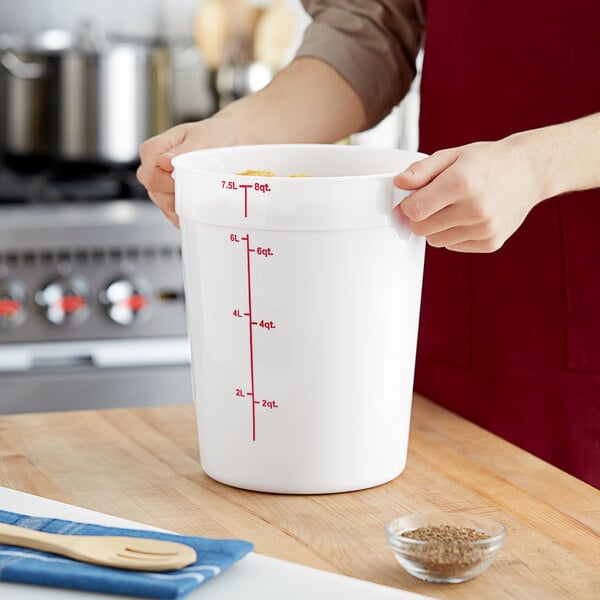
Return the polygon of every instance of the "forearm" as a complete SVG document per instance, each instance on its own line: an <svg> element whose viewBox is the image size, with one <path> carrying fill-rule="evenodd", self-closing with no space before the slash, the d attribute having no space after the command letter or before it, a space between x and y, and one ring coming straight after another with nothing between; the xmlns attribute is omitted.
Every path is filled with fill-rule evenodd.
<svg viewBox="0 0 600 600"><path fill-rule="evenodd" d="M257 143L273 143L334 142L362 129L366 122L365 110L359 96L345 79L326 63L316 58L304 57L295 60L278 74L266 88L229 105L214 116L228 119L235 128L236 144Z"/></svg>
<svg viewBox="0 0 600 600"><path fill-rule="evenodd" d="M519 133L505 139L523 152L524 159L529 161L536 173L540 201L567 192L600 187L600 112L589 116L565 123Z"/></svg>

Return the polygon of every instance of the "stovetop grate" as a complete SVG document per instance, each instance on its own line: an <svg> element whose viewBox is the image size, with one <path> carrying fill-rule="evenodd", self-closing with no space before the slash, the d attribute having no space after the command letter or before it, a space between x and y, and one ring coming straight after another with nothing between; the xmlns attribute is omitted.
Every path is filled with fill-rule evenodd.
<svg viewBox="0 0 600 600"><path fill-rule="evenodd" d="M136 165L121 166L86 164L66 164L45 160L5 158L0 164L0 204L48 204L64 202L81 202L116 199L147 200L148 196L144 188L137 180L135 172Z"/></svg>

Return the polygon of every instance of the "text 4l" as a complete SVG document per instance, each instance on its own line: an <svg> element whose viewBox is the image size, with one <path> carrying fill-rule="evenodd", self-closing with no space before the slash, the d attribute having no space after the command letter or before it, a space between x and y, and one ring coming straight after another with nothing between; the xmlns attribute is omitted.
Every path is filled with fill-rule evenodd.
<svg viewBox="0 0 600 600"><path fill-rule="evenodd" d="M251 321L251 325L255 325L263 329L267 330L271 330L276 328L275 324L272 320L268 321L264 319L259 320L261 321ZM235 317L239 318L243 318L250 315L248 313L236 308L237 309L233 309L232 314Z"/></svg>

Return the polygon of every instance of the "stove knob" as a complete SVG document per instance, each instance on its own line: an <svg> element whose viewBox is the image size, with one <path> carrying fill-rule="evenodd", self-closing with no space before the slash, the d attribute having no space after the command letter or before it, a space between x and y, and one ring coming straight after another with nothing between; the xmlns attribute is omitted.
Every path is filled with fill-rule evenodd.
<svg viewBox="0 0 600 600"><path fill-rule="evenodd" d="M120 325L127 326L141 320L149 315L151 307L152 291L149 285L145 280L138 276L130 278L122 278L112 281L100 294L100 302L105 305L107 314L111 320Z"/></svg>
<svg viewBox="0 0 600 600"><path fill-rule="evenodd" d="M89 286L84 279L76 275L59 278L50 282L42 289L37 292L35 298L37 304L44 308L47 320L58 326L67 325L76 325L85 321L90 316L90 300L91 296Z"/></svg>
<svg viewBox="0 0 600 600"><path fill-rule="evenodd" d="M0 281L0 330L16 328L26 320L27 316L27 295L25 286L21 281L5 279Z"/></svg>

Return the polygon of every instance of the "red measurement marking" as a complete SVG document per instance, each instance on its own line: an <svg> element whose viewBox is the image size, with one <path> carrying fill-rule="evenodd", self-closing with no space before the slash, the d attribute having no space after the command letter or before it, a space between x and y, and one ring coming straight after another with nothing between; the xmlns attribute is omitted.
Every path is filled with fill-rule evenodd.
<svg viewBox="0 0 600 600"><path fill-rule="evenodd" d="M21 303L15 300L7 299L2 299L0 302L0 316L12 316L17 313L21 310Z"/></svg>
<svg viewBox="0 0 600 600"><path fill-rule="evenodd" d="M66 296L62 298L55 302L52 306L59 308L66 313L70 313L74 312L83 308L87 305L87 301L85 297L76 295Z"/></svg>
<svg viewBox="0 0 600 600"><path fill-rule="evenodd" d="M254 398L255 394L254 367L253 338L252 301L251 286L250 245L249 234L241 238L246 241L246 255L247 277L248 312L249 340L250 371L251 385L251 390L249 394ZM255 406L257 402L253 400L252 407L252 440L256 441L256 415Z"/></svg>
<svg viewBox="0 0 600 600"><path fill-rule="evenodd" d="M252 189L252 185L246 184L241 184L240 186L244 191L244 217L247 218L248 214L248 189Z"/></svg>

